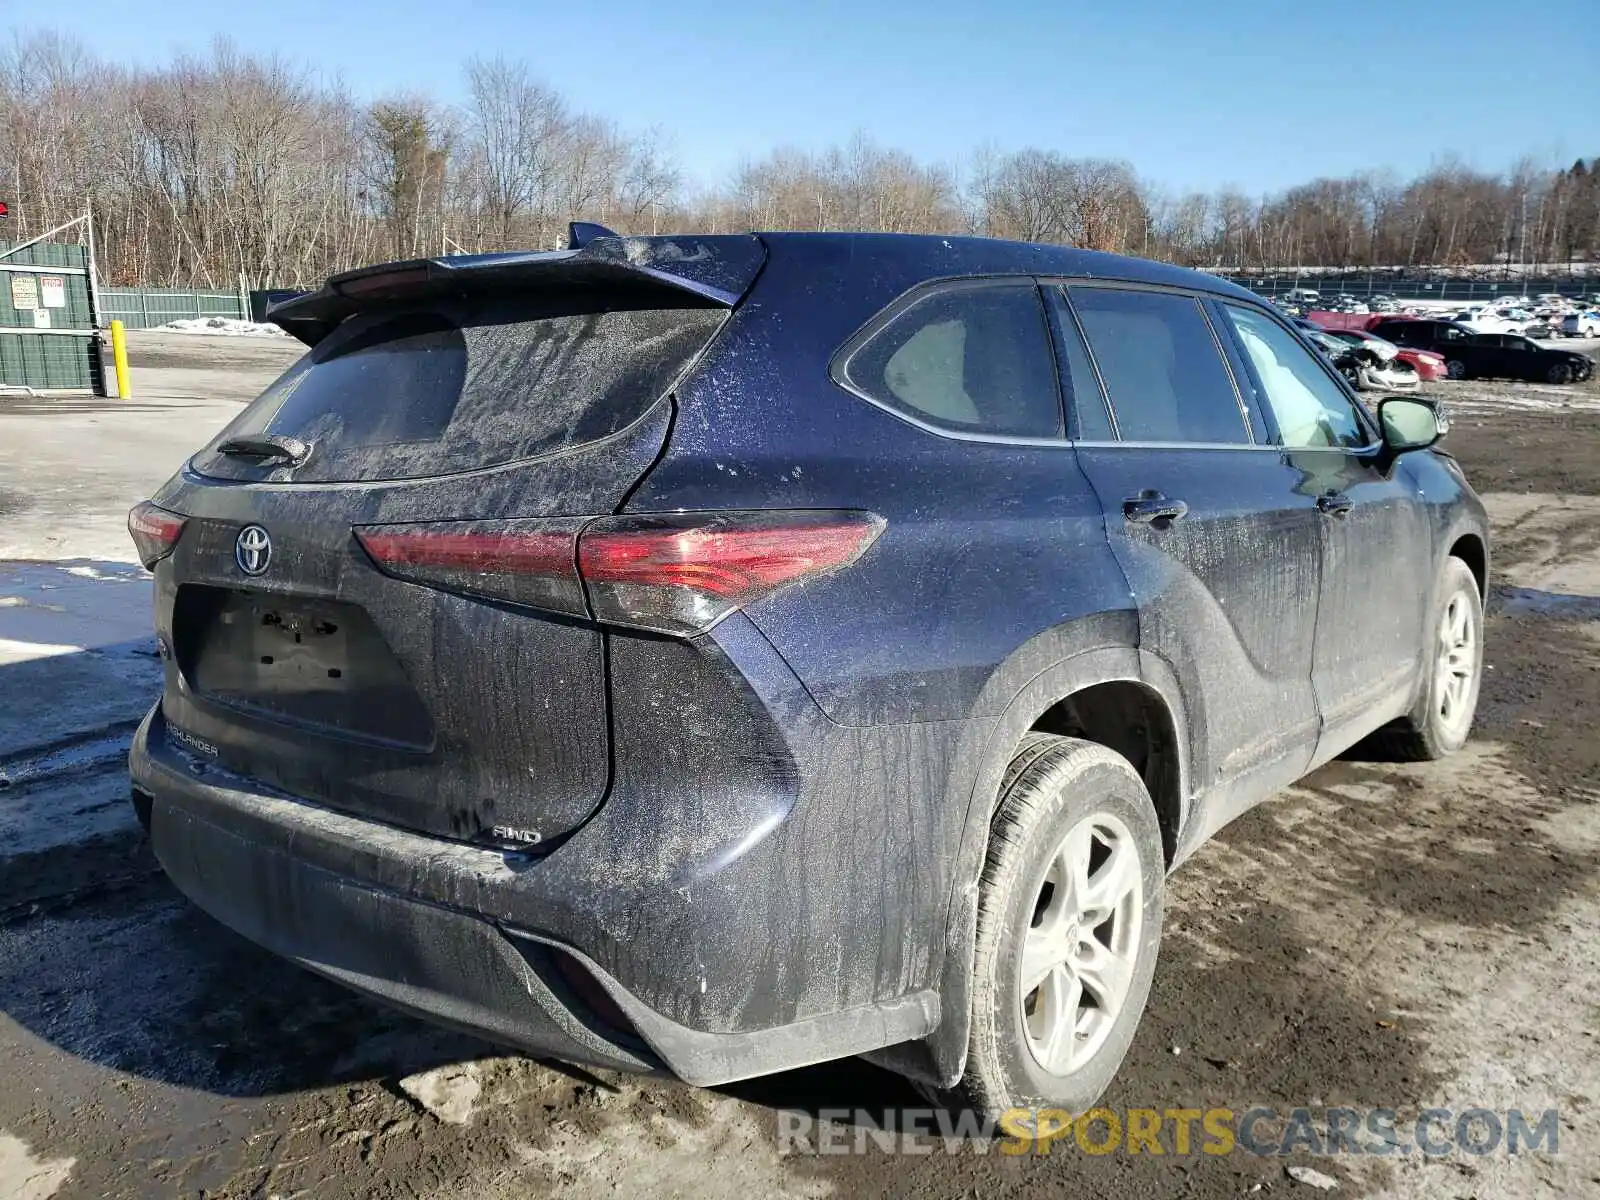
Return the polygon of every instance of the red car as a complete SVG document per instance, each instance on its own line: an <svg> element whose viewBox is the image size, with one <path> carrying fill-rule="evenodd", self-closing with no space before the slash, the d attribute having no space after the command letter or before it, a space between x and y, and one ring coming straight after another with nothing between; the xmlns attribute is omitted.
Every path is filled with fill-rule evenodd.
<svg viewBox="0 0 1600 1200"><path fill-rule="evenodd" d="M1443 356L1431 351L1400 347L1396 356L1396 360L1410 364L1417 373L1420 382L1427 383L1448 377L1446 362Z"/></svg>
<svg viewBox="0 0 1600 1200"><path fill-rule="evenodd" d="M1382 319L1382 315L1348 314L1317 311L1309 314L1309 320L1322 328L1347 340L1356 339L1391 343L1370 331L1370 327ZM1426 383L1448 377L1444 356L1431 351L1397 347L1396 360L1410 365L1417 373L1419 382Z"/></svg>

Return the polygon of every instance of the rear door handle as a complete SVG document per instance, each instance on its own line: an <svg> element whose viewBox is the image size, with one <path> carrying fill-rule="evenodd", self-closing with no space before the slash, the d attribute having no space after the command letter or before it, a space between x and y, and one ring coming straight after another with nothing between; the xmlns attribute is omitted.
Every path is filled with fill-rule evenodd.
<svg viewBox="0 0 1600 1200"><path fill-rule="evenodd" d="M1331 492L1317 497L1316 506L1320 512L1336 517L1345 517L1352 508L1352 501L1348 495L1341 493Z"/></svg>
<svg viewBox="0 0 1600 1200"><path fill-rule="evenodd" d="M1124 518L1131 523L1150 524L1160 527L1182 519L1188 513L1188 506L1184 501L1167 497L1158 492L1146 490L1137 496L1124 499L1123 506Z"/></svg>

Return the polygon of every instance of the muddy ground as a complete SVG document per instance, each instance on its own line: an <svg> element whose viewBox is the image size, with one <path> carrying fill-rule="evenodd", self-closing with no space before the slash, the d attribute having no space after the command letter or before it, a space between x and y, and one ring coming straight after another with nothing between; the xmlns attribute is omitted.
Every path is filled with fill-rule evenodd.
<svg viewBox="0 0 1600 1200"><path fill-rule="evenodd" d="M122 751L154 679L144 579L116 538L122 512L280 366L287 347L170 339L134 345L140 409L0 407L0 599L0 1019L0 1195L33 1196L764 1196L1203 1196L1318 1193L1287 1175L1284 1161L1244 1155L1007 1157L969 1142L957 1154L810 1156L779 1153L778 1113L920 1104L898 1079L854 1060L709 1091L533 1062L399 1016L269 956L196 911L164 881L128 813ZM1496 524L1496 585L1479 727L1467 750L1442 765L1337 762L1231 826L1173 877L1167 933L1148 1013L1106 1104L1114 1108L1339 1106L1560 1109L1558 1155L1298 1159L1336 1180L1339 1196L1600 1196L1600 514L1600 388L1441 385L1456 417L1449 446L1485 494Z"/></svg>

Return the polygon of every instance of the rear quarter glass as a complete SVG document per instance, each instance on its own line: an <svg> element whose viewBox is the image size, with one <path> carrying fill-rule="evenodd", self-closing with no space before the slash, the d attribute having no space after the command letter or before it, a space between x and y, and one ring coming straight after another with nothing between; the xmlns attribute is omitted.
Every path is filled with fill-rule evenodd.
<svg viewBox="0 0 1600 1200"><path fill-rule="evenodd" d="M313 447L306 461L291 473L294 482L327 482L425 477L457 473L552 454L602 439L631 425L666 392L716 333L727 312L719 307L596 310L594 299L556 304L494 298L376 309L353 316L272 384L193 461L195 469L208 476L246 480L292 477L270 462L215 451L228 438L272 436L295 437Z"/></svg>

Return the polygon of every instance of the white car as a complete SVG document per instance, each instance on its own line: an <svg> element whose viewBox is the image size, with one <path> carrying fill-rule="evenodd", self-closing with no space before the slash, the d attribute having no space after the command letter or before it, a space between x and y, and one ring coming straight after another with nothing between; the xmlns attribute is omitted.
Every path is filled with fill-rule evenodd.
<svg viewBox="0 0 1600 1200"><path fill-rule="evenodd" d="M1488 334L1520 333L1527 323L1526 321L1513 321L1495 310L1483 309L1479 310L1464 310L1455 314L1451 320L1472 330L1477 333Z"/></svg>
<svg viewBox="0 0 1600 1200"><path fill-rule="evenodd" d="M1600 337L1600 311L1590 310L1582 312L1569 314L1562 320L1561 329L1563 335L1571 337Z"/></svg>

